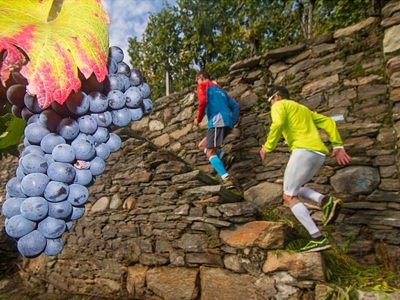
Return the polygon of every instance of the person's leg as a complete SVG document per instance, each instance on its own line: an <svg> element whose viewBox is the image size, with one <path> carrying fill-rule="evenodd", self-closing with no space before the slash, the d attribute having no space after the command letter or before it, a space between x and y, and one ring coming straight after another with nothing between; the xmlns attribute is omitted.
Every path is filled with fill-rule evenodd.
<svg viewBox="0 0 400 300"><path fill-rule="evenodd" d="M230 181L229 175L225 168L223 163L217 154L217 151L222 144L224 136L223 133L223 128L212 128L208 130L206 140L206 146L207 150L206 155L210 163L223 180L224 182L224 186L228 189L233 189L235 188L234 184Z"/></svg>
<svg viewBox="0 0 400 300"><path fill-rule="evenodd" d="M206 153L206 137L205 137L199 142L198 147L199 151L202 152Z"/></svg>
<svg viewBox="0 0 400 300"><path fill-rule="evenodd" d="M229 176L221 160L217 155L217 151L222 144L224 136L223 137L223 132L222 128L211 128L207 131L206 142L206 156L215 170L221 177L223 179Z"/></svg>
<svg viewBox="0 0 400 300"><path fill-rule="evenodd" d="M311 200L318 203L322 209L323 213L323 219L322 221L324 226L328 225L334 222L338 216L343 202L342 200L337 198L319 193L309 188L305 187L301 187L299 191L299 197L302 199Z"/></svg>
<svg viewBox="0 0 400 300"><path fill-rule="evenodd" d="M224 167L224 166L221 160L217 155L217 148L211 147L213 148L207 148L207 152L206 155L210 163L213 167L215 171L219 174L222 179L223 179L230 176L229 175Z"/></svg>
<svg viewBox="0 0 400 300"><path fill-rule="evenodd" d="M324 156L311 152L302 150L297 150L292 152L292 153L284 173L284 191L283 198L285 202L290 208L292 212L299 222L306 228L313 240L301 250L306 251L319 251L330 247L326 239L322 234L311 217L309 212L305 205L298 199L298 195L300 188L314 176L324 161Z"/></svg>
<svg viewBox="0 0 400 300"><path fill-rule="evenodd" d="M289 205L293 213L300 223L305 227L312 237L319 237L321 234L311 217L308 210L303 203L298 200L298 194L301 186L311 179L315 174L315 170L314 165L315 159L314 155L310 152L302 150L294 150L291 155L284 174L284 193L283 198L286 204Z"/></svg>
<svg viewBox="0 0 400 300"><path fill-rule="evenodd" d="M299 191L299 197L302 199L309 200L319 203L317 204L321 204L321 200L325 197L324 195L307 187L301 187Z"/></svg>
<svg viewBox="0 0 400 300"><path fill-rule="evenodd" d="M222 161L226 169L229 169L235 159L235 157L231 155L227 155L225 152L218 148L217 147L216 154ZM205 155L207 152L206 141L206 137L205 137L199 142L198 147L199 151L204 153Z"/></svg>
<svg viewBox="0 0 400 300"><path fill-rule="evenodd" d="M284 193L283 198L285 202L290 208L293 214L296 218L306 229L309 233L312 238L317 238L321 236L322 235L320 231L313 220L312 219L308 210L305 205L301 202L299 201L297 196L290 196Z"/></svg>
<svg viewBox="0 0 400 300"><path fill-rule="evenodd" d="M312 239L307 245L300 249L300 251L305 252L310 252L321 251L332 247L329 242L325 236L320 231L311 217L309 212L305 205L300 201L299 202L298 197L289 196L284 194L283 199L284 197L285 203L291 203L290 208L293 214L309 233Z"/></svg>
<svg viewBox="0 0 400 300"><path fill-rule="evenodd" d="M298 195L304 184L310 181L317 173L323 164L325 160L325 156L316 153L311 151L300 149L302 150L294 150L292 153L284 173L284 191L288 191L287 195Z"/></svg>

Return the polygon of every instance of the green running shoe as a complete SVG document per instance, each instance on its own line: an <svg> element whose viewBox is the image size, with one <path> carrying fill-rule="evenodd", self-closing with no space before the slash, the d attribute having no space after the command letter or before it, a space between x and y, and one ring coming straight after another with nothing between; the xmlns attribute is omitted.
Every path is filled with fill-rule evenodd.
<svg viewBox="0 0 400 300"><path fill-rule="evenodd" d="M332 247L329 243L329 242L325 236L319 237L321 238L311 240L307 245L300 249L301 252L306 252L304 253L311 252L315 252L322 251L328 249Z"/></svg>
<svg viewBox="0 0 400 300"><path fill-rule="evenodd" d="M343 202L342 200L331 196L327 196L323 199L322 203L323 219L323 225L326 226L334 222L338 216Z"/></svg>

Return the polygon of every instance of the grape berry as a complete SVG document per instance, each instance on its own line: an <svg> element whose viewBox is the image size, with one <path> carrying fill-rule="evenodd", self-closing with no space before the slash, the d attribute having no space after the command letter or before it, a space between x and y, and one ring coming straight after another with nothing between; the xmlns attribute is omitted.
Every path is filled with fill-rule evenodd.
<svg viewBox="0 0 400 300"><path fill-rule="evenodd" d="M119 150L122 142L119 136L112 132L112 128L127 126L132 121L137 121L145 114L149 113L153 106L150 96L150 87L144 82L142 74L139 69L132 69L123 61L124 55L120 47L113 46L109 48L108 69L109 73L104 82L98 82L93 75L87 79L80 76L82 83L81 91L71 93L63 106L54 101L48 109L41 109L35 96L29 95L26 91L27 80L17 72L13 72L13 77L16 83L8 87L6 95L15 116L24 119L27 123L24 133L24 146L15 175L6 183L6 200L2 207L2 212L5 217L5 230L8 235L18 240L17 249L25 257L31 258L42 254L53 256L59 254L64 246L62 234L71 229L74 220L81 218L85 211L85 205L89 197L88 187L94 183L97 176L104 172L107 158L114 152Z"/></svg>

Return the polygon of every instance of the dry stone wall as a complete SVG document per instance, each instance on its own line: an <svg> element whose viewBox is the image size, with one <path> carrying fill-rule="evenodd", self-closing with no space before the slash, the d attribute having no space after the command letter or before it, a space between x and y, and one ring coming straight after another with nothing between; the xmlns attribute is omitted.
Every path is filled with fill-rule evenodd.
<svg viewBox="0 0 400 300"><path fill-rule="evenodd" d="M370 18L358 24L301 43L270 51L260 56L235 63L226 76L217 80L241 106L241 119L227 139L223 150L238 157L229 172L240 182L244 189L243 197L222 188L205 157L197 148L197 143L203 138L206 128L206 119L197 128L193 124L197 110L195 87L155 100L155 107L151 114L120 131L124 141L120 152L112 154L107 161L107 169L90 188L90 197L84 217L76 221L70 232L63 235L65 248L57 257L40 256L34 259L26 259L18 256L14 241L0 231L2 266L10 261L22 265L21 275L30 282L44 283L48 292L68 291L118 299L241 299L313 299L326 293L323 257L321 253L291 253L283 250L296 234L295 227L266 218L266 212L294 221L289 209L283 205L281 197L283 172L289 156L283 140L262 164L259 158L260 145L264 143L270 123L269 108L264 97L269 87L275 84L287 86L293 99L319 112L335 118L347 149L352 158L348 166L340 167L329 157L321 170L308 185L321 192L341 197L344 201L342 213L330 233L337 247L344 247L349 240L354 239L348 249L349 256L361 263L369 265L382 265L393 271L399 271L400 259L399 139L400 133L400 45L399 41L400 19L400 2L392 1L382 10L382 18ZM16 168L18 159L9 158L2 161L1 182L3 187ZM319 226L322 218L320 209L310 206L313 217ZM360 298L377 299L383 295L360 292ZM398 300L399 294L393 293L388 296Z"/></svg>

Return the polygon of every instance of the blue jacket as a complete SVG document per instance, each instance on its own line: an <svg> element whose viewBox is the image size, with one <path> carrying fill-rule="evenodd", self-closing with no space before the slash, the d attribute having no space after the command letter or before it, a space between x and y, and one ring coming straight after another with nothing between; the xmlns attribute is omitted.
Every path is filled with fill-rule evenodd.
<svg viewBox="0 0 400 300"><path fill-rule="evenodd" d="M206 97L200 97L200 92L198 96L200 101L199 106L199 113L198 120L201 121L204 111L207 116L208 122L208 128L223 127L228 127L232 128L238 120L239 112L239 106L237 102L228 96L228 94L221 88L214 84L207 82L201 88L206 88ZM205 108L203 113L201 108Z"/></svg>

